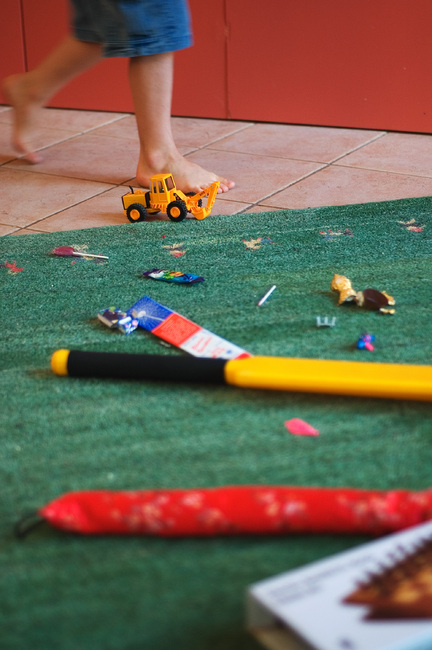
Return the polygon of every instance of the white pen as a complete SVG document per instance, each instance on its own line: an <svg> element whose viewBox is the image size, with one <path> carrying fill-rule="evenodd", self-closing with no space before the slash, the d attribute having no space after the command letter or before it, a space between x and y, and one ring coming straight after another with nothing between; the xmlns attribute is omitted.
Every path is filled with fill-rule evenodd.
<svg viewBox="0 0 432 650"><path fill-rule="evenodd" d="M272 285L265 294L261 297L257 303L257 306L262 306L269 297L273 292L276 288L276 285Z"/></svg>

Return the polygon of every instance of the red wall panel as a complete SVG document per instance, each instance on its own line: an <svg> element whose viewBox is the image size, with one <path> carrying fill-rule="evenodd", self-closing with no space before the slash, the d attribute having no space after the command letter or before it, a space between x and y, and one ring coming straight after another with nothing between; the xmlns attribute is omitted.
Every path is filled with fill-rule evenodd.
<svg viewBox="0 0 432 650"><path fill-rule="evenodd" d="M193 30L194 46L177 53L176 57L173 105L173 113L178 115L223 118L227 117L226 59L225 0L189 0Z"/></svg>
<svg viewBox="0 0 432 650"><path fill-rule="evenodd" d="M77 77L55 95L50 102L49 106L84 109L123 111L133 111L127 79L127 60L121 59L104 61L83 74ZM34 68L60 41L67 34L69 26L69 13L67 0L42 0L38 2L31 0L22 0L23 5L28 65L29 69Z"/></svg>
<svg viewBox="0 0 432 650"><path fill-rule="evenodd" d="M176 54L173 114L192 116L421 132L432 133L432 85L429 80L432 44L429 32L432 21L432 1L427 0L268 0L264 3L254 3L249 0L190 0L195 46ZM3 19L0 25L0 77L35 66L59 41L68 30L68 0L2 0ZM126 59L109 59L74 80L53 98L51 106L101 110L133 111L128 83Z"/></svg>
<svg viewBox="0 0 432 650"><path fill-rule="evenodd" d="M195 46L177 53L175 61L175 80L173 102L173 113L179 115L214 117L226 117L225 64L224 0L216 0L212 2L212 12L208 11L200 0L191 0L190 4L193 26ZM71 82L52 99L50 106L84 109L107 110L125 112L134 111L128 83L127 66L127 59L116 58L105 60ZM42 0L37 3L33 0L23 0L28 62L29 68L33 67L50 52L68 30L68 5L66 0Z"/></svg>
<svg viewBox="0 0 432 650"><path fill-rule="evenodd" d="M432 85L429 80L432 57L432 40L429 33L432 20L432 3L428 0L319 0L269 0L251 7L250 0L227 0L227 13L229 29L228 60L229 116L233 118L296 123L428 132L432 132Z"/></svg>
<svg viewBox="0 0 432 650"><path fill-rule="evenodd" d="M25 54L23 37L21 7L20 0L2 0L1 11L2 18L0 21L0 79L17 72L21 72L25 70ZM0 103L5 101L0 92Z"/></svg>

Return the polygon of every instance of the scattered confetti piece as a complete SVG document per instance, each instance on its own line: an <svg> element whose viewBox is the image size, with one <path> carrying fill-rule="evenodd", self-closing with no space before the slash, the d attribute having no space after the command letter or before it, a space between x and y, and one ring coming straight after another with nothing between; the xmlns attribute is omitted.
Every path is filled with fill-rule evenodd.
<svg viewBox="0 0 432 650"><path fill-rule="evenodd" d="M247 249L254 250L258 250L261 246L261 237L260 237L256 239L252 239L248 240L242 239Z"/></svg>
<svg viewBox="0 0 432 650"><path fill-rule="evenodd" d="M274 243L270 238L266 237L259 237L255 239L252 238L249 240L242 239L242 240L246 247L246 249L253 250L257 250L264 244L274 244Z"/></svg>
<svg viewBox="0 0 432 650"><path fill-rule="evenodd" d="M330 241L335 239L335 238L343 235L352 237L353 235L352 231L350 229L346 228L344 231L340 230L334 231L330 229L327 231L319 231L319 234L326 240Z"/></svg>
<svg viewBox="0 0 432 650"><path fill-rule="evenodd" d="M284 423L288 431L294 435L319 436L319 431L306 422L298 418L294 418L289 420Z"/></svg>
<svg viewBox="0 0 432 650"><path fill-rule="evenodd" d="M19 268L17 267L16 262L17 261L12 261L14 262L10 263L7 261L6 261L0 265L3 268L8 268L8 274L16 275L19 272L23 271L25 267Z"/></svg>
<svg viewBox="0 0 432 650"><path fill-rule="evenodd" d="M181 250L181 247L185 245L182 241L181 243L178 243L170 245L163 245L163 248L167 250L172 256L176 257L180 257L186 254L186 250Z"/></svg>
<svg viewBox="0 0 432 650"><path fill-rule="evenodd" d="M406 222L402 221L398 221L399 224L403 225L406 229L407 230L413 232L423 232L424 226L423 226L414 220L416 219L412 219Z"/></svg>

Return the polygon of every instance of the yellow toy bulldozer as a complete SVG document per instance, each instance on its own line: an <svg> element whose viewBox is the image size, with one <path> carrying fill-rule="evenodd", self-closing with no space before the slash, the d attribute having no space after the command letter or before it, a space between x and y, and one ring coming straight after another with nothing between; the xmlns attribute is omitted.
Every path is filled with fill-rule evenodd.
<svg viewBox="0 0 432 650"><path fill-rule="evenodd" d="M198 220L205 219L210 213L216 197L220 183L216 181L204 190L191 196L185 194L177 189L171 173L153 175L150 180L150 191L130 188L131 191L122 197L124 211L129 221L134 222L146 220L148 214L156 214L160 212L165 212L171 221L181 221L190 213ZM208 195L206 206L202 206L202 199Z"/></svg>

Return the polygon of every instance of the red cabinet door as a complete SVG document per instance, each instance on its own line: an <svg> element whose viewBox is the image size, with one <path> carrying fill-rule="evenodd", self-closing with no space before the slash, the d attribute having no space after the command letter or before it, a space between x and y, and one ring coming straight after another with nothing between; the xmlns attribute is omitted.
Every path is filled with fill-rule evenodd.
<svg viewBox="0 0 432 650"><path fill-rule="evenodd" d="M268 0L264 3L254 3L249 0L227 0L227 19L229 31L228 52L228 101L230 118L391 130L432 132L432 85L429 80L432 58L432 40L429 33L432 20L432 1L426 0Z"/></svg>
<svg viewBox="0 0 432 650"><path fill-rule="evenodd" d="M25 52L23 39L22 22L21 4L20 0L2 0L2 6L1 10L2 18L0 21L0 80L13 73L26 71ZM5 102L5 99L0 95L0 102Z"/></svg>
<svg viewBox="0 0 432 650"><path fill-rule="evenodd" d="M194 44L193 46L176 54L175 65L173 105L173 114L187 116L218 118L226 118L228 113L227 104L226 71L226 37L225 4L232 0L189 0L192 23Z"/></svg>
<svg viewBox="0 0 432 650"><path fill-rule="evenodd" d="M432 22L432 1L426 0L268 0L263 4L244 0L189 0L195 45L176 54L173 111L177 115L419 132L432 133L432 85L429 80L432 57L432 40L429 33ZM58 42L68 30L68 0L3 0L0 30L0 76L35 66ZM51 106L127 112L133 111L127 76L127 59L109 59L72 81L52 99Z"/></svg>
<svg viewBox="0 0 432 650"><path fill-rule="evenodd" d="M123 59L106 60L76 78L68 84L54 96L49 104L51 106L67 108L122 111L132 111L132 104L127 81L127 62L124 58ZM67 0L41 0L37 3L32 0L22 0L26 41L27 59L28 68L32 69L56 46L67 33L69 28L69 6Z"/></svg>
<svg viewBox="0 0 432 650"><path fill-rule="evenodd" d="M211 12L203 0L190 0L195 46L176 53L175 64L175 79L173 103L173 113L180 115L226 118L226 87L225 83L226 63L226 51L224 0L212 0ZM50 102L50 106L127 112L134 110L128 84L127 59L116 58L105 60L68 84ZM22 0L28 69L32 68L53 49L68 30L69 17L67 0ZM6 0L10 3L14 2L19 6L20 0Z"/></svg>

